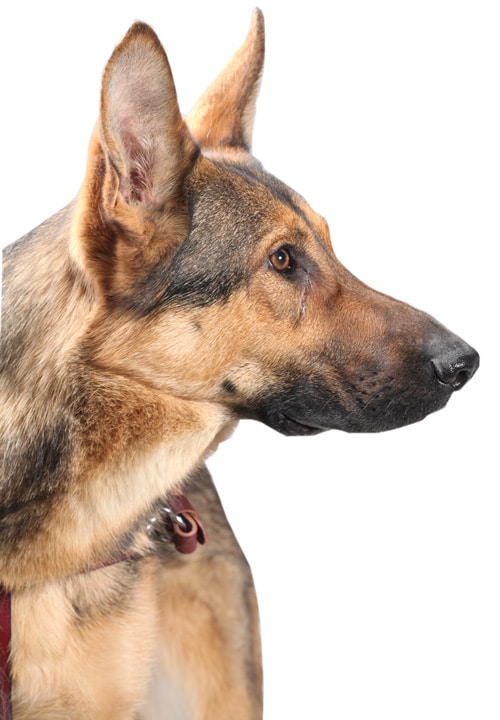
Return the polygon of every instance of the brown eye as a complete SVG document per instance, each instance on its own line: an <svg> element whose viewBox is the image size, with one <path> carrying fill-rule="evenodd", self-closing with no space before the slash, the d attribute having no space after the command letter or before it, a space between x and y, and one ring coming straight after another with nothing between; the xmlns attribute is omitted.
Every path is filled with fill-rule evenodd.
<svg viewBox="0 0 500 720"><path fill-rule="evenodd" d="M269 260L272 266L277 272L282 273L287 272L291 270L293 265L291 256L289 251L285 247L281 247L269 256Z"/></svg>

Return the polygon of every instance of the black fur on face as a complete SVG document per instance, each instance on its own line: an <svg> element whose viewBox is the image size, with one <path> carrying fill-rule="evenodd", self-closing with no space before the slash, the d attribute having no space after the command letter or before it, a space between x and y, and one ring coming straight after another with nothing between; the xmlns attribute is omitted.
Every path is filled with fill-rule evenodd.
<svg viewBox="0 0 500 720"><path fill-rule="evenodd" d="M190 226L187 236L167 262L156 264L134 287L130 297L121 299L121 303L142 315L161 312L173 307L201 307L226 300L233 292L247 282L252 268L252 259L256 244L273 229L274 209L282 204L289 209L316 234L303 212L295 201L293 192L283 183L261 169L256 161L251 168L217 161L210 163L211 172L209 182L193 181L193 186L188 194L188 206ZM273 212L266 211L269 206L273 208Z"/></svg>
<svg viewBox="0 0 500 720"><path fill-rule="evenodd" d="M416 422L445 405L451 394L452 389L439 383L436 378L428 378L427 383L415 388L413 381L407 385L393 382L394 378L381 378L375 390L371 385L378 381L374 373L368 372L370 389L363 390L365 378L361 377L359 386L349 385L337 389L329 387L320 380L306 378L289 383L278 389L270 390L257 401L253 416L285 435L312 435L331 429L336 429L348 432L380 432Z"/></svg>

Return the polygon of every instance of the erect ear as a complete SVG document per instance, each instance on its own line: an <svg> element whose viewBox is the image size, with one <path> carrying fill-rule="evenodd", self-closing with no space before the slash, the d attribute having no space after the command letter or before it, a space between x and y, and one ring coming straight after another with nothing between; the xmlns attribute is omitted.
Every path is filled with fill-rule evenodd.
<svg viewBox="0 0 500 720"><path fill-rule="evenodd" d="M204 93L188 116L187 121L191 133L201 147L207 149L237 148L250 151L252 142L252 134L256 102L263 68L265 49L264 17L262 13L257 7L253 13L251 27L244 43L236 52L225 68Z"/></svg>
<svg viewBox="0 0 500 720"><path fill-rule="evenodd" d="M142 23L135 23L115 49L104 71L101 94L100 121L101 138L113 170L117 173L118 191L122 202L135 207L141 206L148 215L175 198L193 151L189 141L189 134L180 114L175 87L167 57L156 35L150 27Z"/></svg>
<svg viewBox="0 0 500 720"><path fill-rule="evenodd" d="M98 285L106 292L118 292L141 270L141 265L153 262L163 251L162 243L178 241L187 230L186 200L184 196L185 181L198 151L180 114L175 87L167 57L156 35L150 27L142 23L135 23L115 49L104 71L102 85L99 120L90 147L86 178L79 196L73 239L73 253Z"/></svg>

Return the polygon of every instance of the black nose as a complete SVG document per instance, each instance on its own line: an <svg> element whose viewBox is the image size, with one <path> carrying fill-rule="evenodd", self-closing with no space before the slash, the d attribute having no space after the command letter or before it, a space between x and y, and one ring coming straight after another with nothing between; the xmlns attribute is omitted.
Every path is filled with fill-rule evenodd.
<svg viewBox="0 0 500 720"><path fill-rule="evenodd" d="M454 390L458 390L462 388L474 374L479 366L479 355L474 349L464 343L432 359L431 362L435 373L440 382L450 386Z"/></svg>

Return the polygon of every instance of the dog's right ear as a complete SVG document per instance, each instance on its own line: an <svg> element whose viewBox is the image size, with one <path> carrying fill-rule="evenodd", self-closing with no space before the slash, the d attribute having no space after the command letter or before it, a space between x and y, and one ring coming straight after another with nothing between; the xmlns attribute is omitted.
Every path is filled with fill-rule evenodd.
<svg viewBox="0 0 500 720"><path fill-rule="evenodd" d="M80 194L77 209L77 227L73 235L73 252L79 262L105 292L123 291L132 273L140 273L140 266L165 251L161 243L175 244L180 241L187 230L187 214L183 189L186 178L193 164L197 149L180 114L174 82L166 54L154 31L144 23L135 23L115 49L104 71L102 84L99 120L91 142L86 178Z"/></svg>

